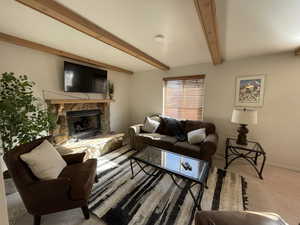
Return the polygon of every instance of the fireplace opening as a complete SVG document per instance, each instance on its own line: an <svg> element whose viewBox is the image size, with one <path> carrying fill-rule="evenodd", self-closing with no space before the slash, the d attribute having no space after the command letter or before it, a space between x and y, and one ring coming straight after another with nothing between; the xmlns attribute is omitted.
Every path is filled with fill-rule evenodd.
<svg viewBox="0 0 300 225"><path fill-rule="evenodd" d="M99 134L101 129L100 111L98 110L84 110L82 111L71 111L67 112L68 125L69 131L69 136L73 138L80 139L87 138Z"/></svg>

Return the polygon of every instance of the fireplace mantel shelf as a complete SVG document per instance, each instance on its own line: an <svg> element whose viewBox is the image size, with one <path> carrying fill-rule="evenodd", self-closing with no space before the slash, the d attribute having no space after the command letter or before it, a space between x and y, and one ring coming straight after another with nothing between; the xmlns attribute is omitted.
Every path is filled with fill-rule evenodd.
<svg viewBox="0 0 300 225"><path fill-rule="evenodd" d="M50 103L50 104L57 105L71 104L84 103L106 103L108 104L115 101L114 99L47 99L46 101Z"/></svg>

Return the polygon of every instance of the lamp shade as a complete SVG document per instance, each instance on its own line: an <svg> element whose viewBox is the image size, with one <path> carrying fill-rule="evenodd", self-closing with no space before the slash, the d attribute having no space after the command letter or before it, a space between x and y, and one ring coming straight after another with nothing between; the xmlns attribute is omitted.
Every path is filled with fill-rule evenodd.
<svg viewBox="0 0 300 225"><path fill-rule="evenodd" d="M232 115L231 121L232 123L243 124L257 124L257 112L256 110L240 109L234 109Z"/></svg>

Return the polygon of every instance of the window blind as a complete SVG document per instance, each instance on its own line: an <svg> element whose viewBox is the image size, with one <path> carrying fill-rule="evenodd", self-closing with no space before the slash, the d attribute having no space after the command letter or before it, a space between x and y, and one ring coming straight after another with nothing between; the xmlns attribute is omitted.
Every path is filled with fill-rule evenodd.
<svg viewBox="0 0 300 225"><path fill-rule="evenodd" d="M184 77L178 78L168 78L164 79L165 84L164 89L164 114L171 117L179 119L203 120L204 100L204 75L198 76L193 76L185 78Z"/></svg>

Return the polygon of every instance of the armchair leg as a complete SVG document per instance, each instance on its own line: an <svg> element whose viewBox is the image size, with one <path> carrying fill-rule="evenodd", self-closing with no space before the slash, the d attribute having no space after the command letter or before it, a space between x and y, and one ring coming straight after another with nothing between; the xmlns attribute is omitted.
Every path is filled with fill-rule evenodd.
<svg viewBox="0 0 300 225"><path fill-rule="evenodd" d="M39 215L34 215L34 223L32 224L36 225L40 225L41 223L41 216Z"/></svg>
<svg viewBox="0 0 300 225"><path fill-rule="evenodd" d="M84 215L85 219L89 219L90 218L90 214L88 208L88 206L85 206L81 207L81 208Z"/></svg>

